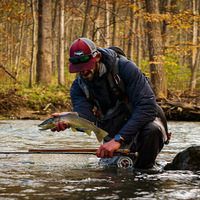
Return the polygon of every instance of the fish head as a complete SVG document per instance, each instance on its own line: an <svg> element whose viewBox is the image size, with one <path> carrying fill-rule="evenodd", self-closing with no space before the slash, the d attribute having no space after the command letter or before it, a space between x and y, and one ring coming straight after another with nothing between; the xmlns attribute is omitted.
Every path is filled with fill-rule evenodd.
<svg viewBox="0 0 200 200"><path fill-rule="evenodd" d="M41 127L40 128L39 130L45 130L50 129L54 127L55 127L55 125L57 121L56 118L58 117L51 117L47 119L37 126Z"/></svg>

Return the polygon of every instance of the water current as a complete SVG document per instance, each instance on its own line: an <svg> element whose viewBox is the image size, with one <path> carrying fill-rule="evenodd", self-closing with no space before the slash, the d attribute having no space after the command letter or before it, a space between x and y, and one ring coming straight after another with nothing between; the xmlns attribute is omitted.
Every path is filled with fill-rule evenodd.
<svg viewBox="0 0 200 200"><path fill-rule="evenodd" d="M176 170L162 171L155 173L130 169L115 169L117 168L106 169L98 164L98 158L93 155L51 155L7 154L0 154L0 199L96 199L164 199L200 199L200 171ZM53 133L50 131L39 131L37 125L41 122L36 120L0 120L0 152L12 151L15 152L36 148L55 148L59 149L68 148L98 148L100 144L96 141L95 135L89 136L84 133L76 132L69 130L57 133ZM172 135L171 142L165 146L157 158L159 164L164 166L167 162L171 162L175 155L182 150L193 145L200 145L200 122L169 122L168 125Z"/></svg>

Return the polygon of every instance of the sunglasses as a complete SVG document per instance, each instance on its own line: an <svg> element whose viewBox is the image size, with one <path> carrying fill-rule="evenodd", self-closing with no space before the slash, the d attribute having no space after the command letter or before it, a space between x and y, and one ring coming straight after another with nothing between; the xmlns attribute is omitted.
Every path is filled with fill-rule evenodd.
<svg viewBox="0 0 200 200"><path fill-rule="evenodd" d="M94 56L93 55L95 52L96 54L96 51L92 53L88 55L80 56L82 57L77 57L69 58L70 63L75 64L88 62L91 58L92 57L94 57L97 55L95 54L96 55Z"/></svg>

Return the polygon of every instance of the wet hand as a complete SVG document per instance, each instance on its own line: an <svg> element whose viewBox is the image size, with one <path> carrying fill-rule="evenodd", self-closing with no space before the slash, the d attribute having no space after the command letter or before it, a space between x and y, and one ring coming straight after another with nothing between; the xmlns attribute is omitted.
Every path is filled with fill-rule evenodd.
<svg viewBox="0 0 200 200"><path fill-rule="evenodd" d="M113 156L113 152L118 149L119 149L120 145L120 143L116 141L113 138L112 140L100 146L100 147L97 151L96 153L97 157L104 158L112 158Z"/></svg>
<svg viewBox="0 0 200 200"><path fill-rule="evenodd" d="M58 132L63 131L68 128L70 128L69 124L66 122L61 121L56 123L56 127L55 128L51 128L52 133L53 132L57 131Z"/></svg>

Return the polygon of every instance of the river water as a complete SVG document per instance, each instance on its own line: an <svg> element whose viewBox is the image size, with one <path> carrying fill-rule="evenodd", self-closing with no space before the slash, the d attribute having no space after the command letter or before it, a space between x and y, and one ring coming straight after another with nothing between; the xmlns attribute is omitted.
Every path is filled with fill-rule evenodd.
<svg viewBox="0 0 200 200"><path fill-rule="evenodd" d="M200 171L195 172L178 170L176 171L161 171L156 173L152 173L144 171L137 171L130 169L106 169L98 165L98 158L93 155L38 155L16 154L12 155L0 154L0 199L96 199L164 199L200 199ZM41 122L36 120L0 120L0 152L12 151L16 152L21 151L28 151L28 149L37 148L98 148L100 144L97 141L93 133L89 138L85 133L75 132L68 130L54 134L50 131L39 131L37 125ZM167 162L171 162L175 155L182 150L193 145L200 145L200 122L168 122L169 130L173 133L171 142L163 148L157 159L157 163L164 166Z"/></svg>

